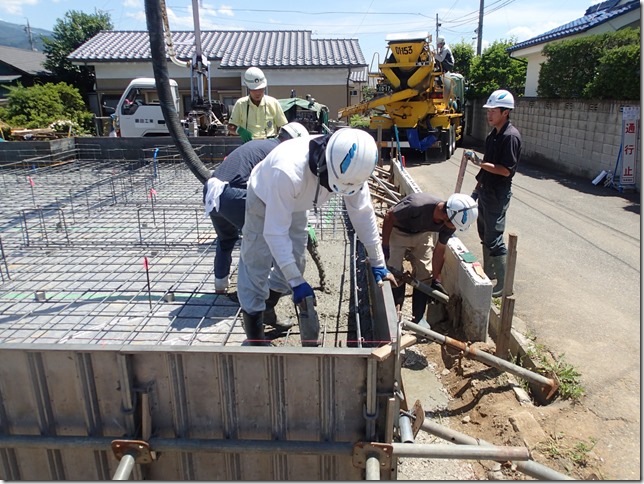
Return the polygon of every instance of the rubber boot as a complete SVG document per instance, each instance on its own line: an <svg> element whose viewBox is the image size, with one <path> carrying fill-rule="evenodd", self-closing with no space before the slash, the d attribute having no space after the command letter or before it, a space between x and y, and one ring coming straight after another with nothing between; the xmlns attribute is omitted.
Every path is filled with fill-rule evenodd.
<svg viewBox="0 0 644 484"><path fill-rule="evenodd" d="M502 295L506 270L506 265L507 255L503 255L499 256L494 256L490 258L491 264L496 275L497 282L493 289L492 296L494 297L498 297Z"/></svg>
<svg viewBox="0 0 644 484"><path fill-rule="evenodd" d="M429 296L423 292L417 289L413 289L412 294L412 307L413 323L418 324L421 319L425 318L427 304Z"/></svg>
<svg viewBox="0 0 644 484"><path fill-rule="evenodd" d="M271 327L281 333L285 332L292 327L294 323L290 321L286 322L278 321L275 308L279 300L284 294L271 290L269 292L269 298L265 301L266 307L263 313L263 324Z"/></svg>
<svg viewBox="0 0 644 484"><path fill-rule="evenodd" d="M402 308L403 303L404 303L406 284L404 283L400 283L400 285L396 287L392 287L392 292L395 305L399 306Z"/></svg>
<svg viewBox="0 0 644 484"><path fill-rule="evenodd" d="M262 312L251 314L243 310L242 309L243 326L247 339L242 345L245 346L270 346L270 342L265 341L263 324L262 319Z"/></svg>
<svg viewBox="0 0 644 484"><path fill-rule="evenodd" d="M483 267L484 271L490 280L496 279L495 278L494 270L491 263L490 249L486 246L482 244L483 256Z"/></svg>

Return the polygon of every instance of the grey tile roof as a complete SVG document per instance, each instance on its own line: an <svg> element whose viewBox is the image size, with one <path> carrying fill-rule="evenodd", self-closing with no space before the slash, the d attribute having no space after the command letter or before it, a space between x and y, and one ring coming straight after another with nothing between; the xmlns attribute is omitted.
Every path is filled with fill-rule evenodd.
<svg viewBox="0 0 644 484"><path fill-rule="evenodd" d="M592 6L587 9L584 16L580 18L533 38L516 44L505 51L512 52L530 46L538 44L545 43L583 32L604 23L612 20L619 16L640 8L639 0L632 0L624 2L620 5L620 0L609 0Z"/></svg>
<svg viewBox="0 0 644 484"><path fill-rule="evenodd" d="M221 68L239 69L252 66L276 68L296 67L318 67L367 66L357 39L311 39L311 31L281 31L203 31L201 37L203 53L211 60L221 60ZM151 60L148 31L101 31L70 54L68 58L73 61L100 62L147 61ZM190 59L194 50L194 33L190 31L172 32L173 43L178 59Z"/></svg>
<svg viewBox="0 0 644 484"><path fill-rule="evenodd" d="M47 75L51 73L42 66L47 57L43 53L34 51L5 46L0 46L0 62L12 67L17 70L25 74L36 75Z"/></svg>
<svg viewBox="0 0 644 484"><path fill-rule="evenodd" d="M362 69L364 70L350 72L351 73L349 77L352 82L367 82L368 78L367 72L366 69Z"/></svg>

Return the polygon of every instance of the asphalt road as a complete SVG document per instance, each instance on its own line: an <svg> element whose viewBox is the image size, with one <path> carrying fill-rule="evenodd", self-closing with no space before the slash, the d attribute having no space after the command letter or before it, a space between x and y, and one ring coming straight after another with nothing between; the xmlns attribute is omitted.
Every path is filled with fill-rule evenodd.
<svg viewBox="0 0 644 484"><path fill-rule="evenodd" d="M593 186L591 180L564 175L521 162L513 183L513 195L507 217L506 234L517 233L517 262L514 281L515 315L527 329L526 333L579 370L586 393L584 404L606 423L606 433L612 435L611 446L620 461L621 471L618 479L640 479L640 229L640 196L636 193L625 194L611 188ZM450 160L440 161L439 156L425 163L421 155L406 154L408 171L423 191L447 198L455 189L462 151L458 148ZM481 261L482 251L475 227L458 236ZM478 168L469 163L461 191L471 193Z"/></svg>

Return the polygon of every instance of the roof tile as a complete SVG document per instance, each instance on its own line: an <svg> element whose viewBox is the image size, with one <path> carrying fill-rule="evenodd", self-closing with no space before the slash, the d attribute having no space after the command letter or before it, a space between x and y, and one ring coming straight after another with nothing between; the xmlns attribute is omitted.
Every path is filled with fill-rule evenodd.
<svg viewBox="0 0 644 484"><path fill-rule="evenodd" d="M586 11L584 16L533 38L516 44L505 50L512 52L530 46L548 42L586 31L601 24L609 21L619 16L641 7L640 6L639 0L631 0L619 5L619 0L608 0L599 4L589 7Z"/></svg>
<svg viewBox="0 0 644 484"><path fill-rule="evenodd" d="M298 66L315 67L364 66L366 63L357 39L311 39L311 31L280 31L203 31L201 38L203 52L209 60L220 60L222 69L256 66L277 68ZM151 60L148 31L101 31L70 54L68 58L73 61L96 62L133 61ZM186 31L172 32L173 45L178 58L186 60L191 58L194 51L194 33Z"/></svg>

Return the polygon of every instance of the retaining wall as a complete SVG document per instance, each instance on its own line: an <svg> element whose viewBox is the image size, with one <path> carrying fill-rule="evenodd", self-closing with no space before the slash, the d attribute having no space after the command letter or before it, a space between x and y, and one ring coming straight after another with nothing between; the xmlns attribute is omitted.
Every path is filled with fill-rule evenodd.
<svg viewBox="0 0 644 484"><path fill-rule="evenodd" d="M531 97L523 97L516 100L516 107L511 116L511 120L521 133L523 141L522 158L530 162L570 174L585 177L592 180L603 170L613 173L620 150L623 108L627 106L639 106L635 101L609 101L566 99L543 99ZM469 105L470 133L476 140L484 141L490 130L483 107L485 100L476 100ZM640 192L641 185L640 174L641 153L637 161L636 189Z"/></svg>

